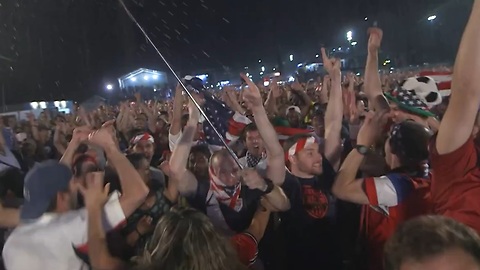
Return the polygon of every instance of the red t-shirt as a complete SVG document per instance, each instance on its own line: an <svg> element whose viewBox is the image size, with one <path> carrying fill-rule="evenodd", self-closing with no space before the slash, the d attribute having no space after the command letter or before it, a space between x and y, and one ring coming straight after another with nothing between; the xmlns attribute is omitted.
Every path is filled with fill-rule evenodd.
<svg viewBox="0 0 480 270"><path fill-rule="evenodd" d="M480 170L477 164L478 160L476 148L472 137L466 143L453 152L445 155L439 155L436 148L436 136L430 143L430 157L433 174L431 189L431 193L434 206L434 210L436 214L442 215L450 217L471 227L480 233Z"/></svg>
<svg viewBox="0 0 480 270"><path fill-rule="evenodd" d="M366 178L364 182L364 189L371 205L365 205L362 210L362 233L366 234L369 258L368 259L370 270L383 269L383 250L385 242L389 239L399 225L405 221L417 216L427 214L432 212L432 206L430 194L430 180L427 178L414 178L405 174L392 172L384 176L376 177Z"/></svg>
<svg viewBox="0 0 480 270"><path fill-rule="evenodd" d="M247 266L250 266L254 264L257 258L258 254L258 242L252 234L245 232L234 235L231 239L231 242L236 250L239 258L242 263Z"/></svg>

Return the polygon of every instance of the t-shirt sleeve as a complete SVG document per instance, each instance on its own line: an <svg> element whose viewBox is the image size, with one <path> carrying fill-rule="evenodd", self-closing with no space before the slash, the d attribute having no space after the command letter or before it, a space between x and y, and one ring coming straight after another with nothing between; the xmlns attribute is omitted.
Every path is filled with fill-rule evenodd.
<svg viewBox="0 0 480 270"><path fill-rule="evenodd" d="M250 233L245 232L243 233L237 234L231 238L231 242L236 250L239 258L242 263L247 266L250 266L255 263L258 255L258 242L256 238Z"/></svg>
<svg viewBox="0 0 480 270"><path fill-rule="evenodd" d="M108 201L107 202L104 206L103 211L103 218L102 222L103 222L104 228L107 232L119 226L124 223L126 218L120 204L119 199L120 194L117 192L113 192L110 196Z"/></svg>
<svg viewBox="0 0 480 270"><path fill-rule="evenodd" d="M434 136L430 143L430 160L432 169L434 176L435 186L450 186L454 181L458 182L463 180L466 174L477 166L477 154L473 138L468 139L460 148L450 153L442 155L438 154L436 147L436 136Z"/></svg>
<svg viewBox="0 0 480 270"><path fill-rule="evenodd" d="M375 206L381 206L392 207L396 206L402 202L408 195L413 188L412 182L404 176L399 174L389 174L384 176L378 177L370 177L364 179L364 189L369 201L370 205Z"/></svg>
<svg viewBox="0 0 480 270"><path fill-rule="evenodd" d="M169 145L170 151L173 151L174 148L179 139L182 134L182 132L181 130L178 134L174 135L169 133L168 137L169 139Z"/></svg>

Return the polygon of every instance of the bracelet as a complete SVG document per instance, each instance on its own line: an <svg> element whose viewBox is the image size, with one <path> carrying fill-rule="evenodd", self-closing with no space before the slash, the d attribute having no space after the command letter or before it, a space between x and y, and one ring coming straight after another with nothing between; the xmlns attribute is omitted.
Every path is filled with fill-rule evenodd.
<svg viewBox="0 0 480 270"><path fill-rule="evenodd" d="M267 178L263 179L265 180L267 186L265 190L263 191L262 192L262 196L265 195L266 195L272 192L275 186L271 180Z"/></svg>

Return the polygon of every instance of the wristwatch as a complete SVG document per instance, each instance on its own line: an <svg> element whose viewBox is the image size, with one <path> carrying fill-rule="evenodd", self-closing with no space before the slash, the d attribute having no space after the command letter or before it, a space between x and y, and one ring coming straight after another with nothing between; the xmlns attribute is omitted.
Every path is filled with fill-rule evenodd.
<svg viewBox="0 0 480 270"><path fill-rule="evenodd" d="M368 154L369 150L369 147L362 145L358 145L357 144L356 149L361 155L365 155Z"/></svg>
<svg viewBox="0 0 480 270"><path fill-rule="evenodd" d="M262 190L263 195L264 195L268 194L272 192L274 188L274 186L273 182L269 179L265 178L264 180L265 180L266 185L264 189L265 190Z"/></svg>

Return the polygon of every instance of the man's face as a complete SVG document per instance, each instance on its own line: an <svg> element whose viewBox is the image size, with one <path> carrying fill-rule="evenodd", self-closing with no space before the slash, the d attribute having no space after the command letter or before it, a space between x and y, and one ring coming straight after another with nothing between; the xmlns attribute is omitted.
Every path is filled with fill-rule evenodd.
<svg viewBox="0 0 480 270"><path fill-rule="evenodd" d="M287 114L286 117L288 121L289 122L291 127L296 128L298 128L300 125L300 121L301 115L294 110L295 109L290 109Z"/></svg>
<svg viewBox="0 0 480 270"><path fill-rule="evenodd" d="M305 146L306 147L296 154L296 165L298 168L298 170L306 174L313 175L319 175L323 173L322 160L323 160L322 156L319 152L319 143L312 143Z"/></svg>
<svg viewBox="0 0 480 270"><path fill-rule="evenodd" d="M324 137L325 129L324 123L324 119L323 115L317 115L312 118L312 125L314 128L316 135L322 138Z"/></svg>
<svg viewBox="0 0 480 270"><path fill-rule="evenodd" d="M263 154L264 150L264 144L259 132L256 130L252 131L250 131L246 132L246 138L245 136L247 151L252 155L256 157L259 157Z"/></svg>
<svg viewBox="0 0 480 270"><path fill-rule="evenodd" d="M135 119L134 123L134 127L137 129L143 129L145 128L147 119L146 118L144 115L138 115Z"/></svg>
<svg viewBox="0 0 480 270"><path fill-rule="evenodd" d="M148 161L149 161L150 163L154 153L154 145L153 143L146 140L141 140L133 147L133 151L136 153L140 153L144 154Z"/></svg>
<svg viewBox="0 0 480 270"><path fill-rule="evenodd" d="M209 174L208 173L208 159L204 154L200 153L196 152L198 153L192 153L189 155L188 168L191 171L196 175L201 175L201 176Z"/></svg>
<svg viewBox="0 0 480 270"><path fill-rule="evenodd" d="M421 261L406 261L400 266L400 270L480 270L480 267L473 257L461 249L459 248L453 248L443 253L436 255Z"/></svg>
<svg viewBox="0 0 480 270"><path fill-rule="evenodd" d="M228 158L225 158L219 161L218 166L215 171L217 176L221 182L227 186L235 186L240 180L239 175L238 177L239 168L235 161L234 161L232 157L229 156Z"/></svg>

